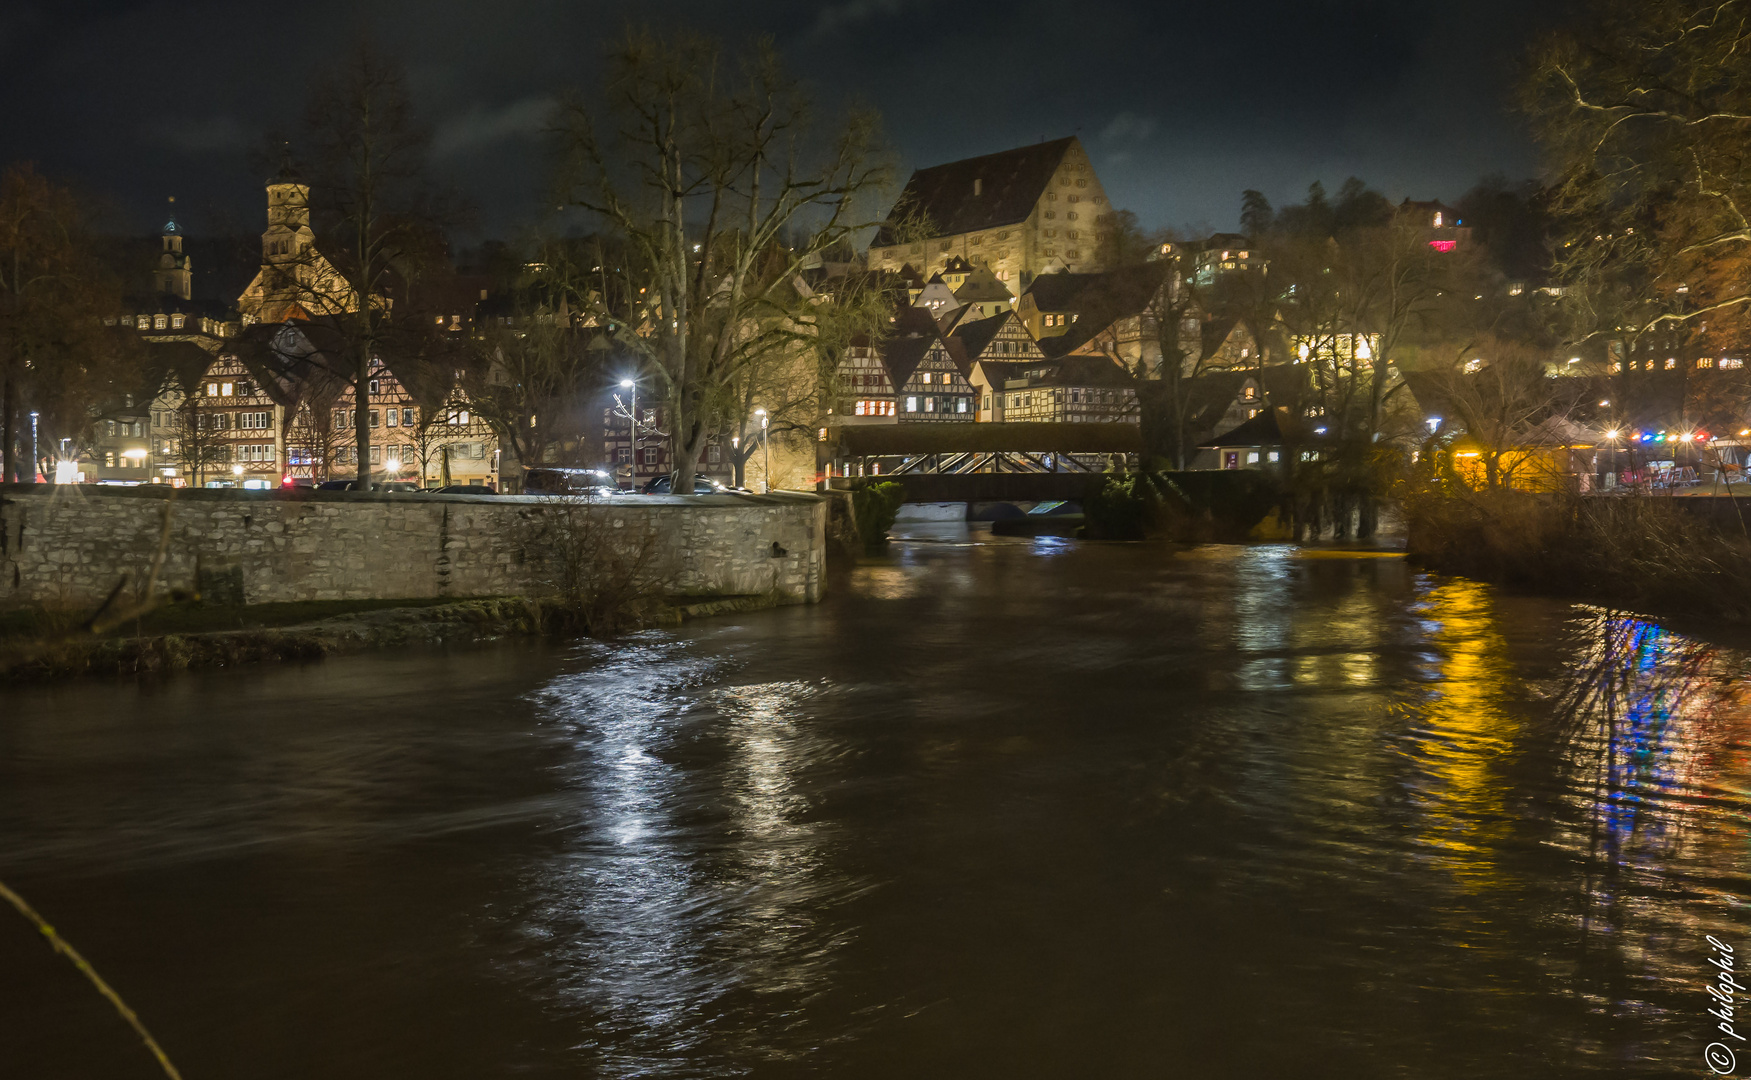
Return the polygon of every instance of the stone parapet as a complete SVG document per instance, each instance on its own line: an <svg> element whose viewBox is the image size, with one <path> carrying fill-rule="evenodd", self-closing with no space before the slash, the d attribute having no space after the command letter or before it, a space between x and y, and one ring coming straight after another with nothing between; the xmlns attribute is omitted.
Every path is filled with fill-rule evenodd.
<svg viewBox="0 0 1751 1080"><path fill-rule="evenodd" d="M318 600L453 598L541 594L552 579L555 554L541 541L543 519L565 511L553 497L210 489L116 488L64 485L0 485L0 604L90 605L103 601L126 573L132 589L145 581L160 543L168 499L171 530L159 581L171 588L196 588L216 602L258 603ZM591 501L589 512L617 546L652 545L650 565L673 594L699 597L772 594L790 602L814 603L824 595L826 502L813 494L777 492L766 495L616 496Z"/></svg>

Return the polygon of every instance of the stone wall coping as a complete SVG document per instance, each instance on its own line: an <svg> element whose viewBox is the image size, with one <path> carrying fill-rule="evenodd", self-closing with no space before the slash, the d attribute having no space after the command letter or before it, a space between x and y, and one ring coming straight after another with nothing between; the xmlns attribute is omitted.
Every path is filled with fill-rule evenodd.
<svg viewBox="0 0 1751 1080"><path fill-rule="evenodd" d="M360 492L290 488L257 490L230 488L175 488L165 485L21 484L0 484L0 498L23 496L35 498L82 497L169 499L173 495L180 502L251 504L256 503L412 503L416 504L449 503L507 505L543 505L558 497L550 495L440 494L433 492ZM765 493L726 492L695 496L624 494L598 498L600 505L632 507L679 506L700 508L763 505L807 504L822 501L823 496L810 492L776 491Z"/></svg>

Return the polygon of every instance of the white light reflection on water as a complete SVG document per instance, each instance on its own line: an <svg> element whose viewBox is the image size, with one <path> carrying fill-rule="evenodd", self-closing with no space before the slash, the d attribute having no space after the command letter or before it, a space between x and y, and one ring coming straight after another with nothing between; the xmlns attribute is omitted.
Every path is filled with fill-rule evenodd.
<svg viewBox="0 0 1751 1080"><path fill-rule="evenodd" d="M807 724L806 706L823 688L803 682L713 686L732 674L729 665L692 656L680 645L647 636L637 647L604 654L604 664L558 680L539 695L551 718L575 729L577 758L566 768L579 801L564 851L533 873L540 904L528 913L526 931L544 950L540 963L561 968L552 981L561 1008L575 1009L596 1064L616 1076L724 1075L744 1071L748 1062L800 1054L806 1041L783 1038L796 1010L774 1007L774 994L801 998L825 980L841 940L816 922L856 889L824 862L825 827L811 820L805 768L835 753Z"/></svg>

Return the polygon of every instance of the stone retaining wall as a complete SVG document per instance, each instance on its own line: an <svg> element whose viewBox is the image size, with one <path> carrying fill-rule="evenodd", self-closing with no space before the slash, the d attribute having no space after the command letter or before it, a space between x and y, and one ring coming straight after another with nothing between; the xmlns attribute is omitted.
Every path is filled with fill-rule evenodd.
<svg viewBox="0 0 1751 1080"><path fill-rule="evenodd" d="M554 498L294 491L176 490L163 487L115 488L62 485L0 485L0 603L86 605L102 601L126 572L134 588L145 579L159 542L167 499L170 507L170 540L160 581L171 587L198 586L210 600L248 603L349 599L457 598L540 594L554 578L556 553L548 540L554 515L572 512ZM652 544L651 570L674 594L711 596L775 593L789 602L817 602L823 595L826 503L815 495L782 492L768 495L615 496L587 510L617 551Z"/></svg>

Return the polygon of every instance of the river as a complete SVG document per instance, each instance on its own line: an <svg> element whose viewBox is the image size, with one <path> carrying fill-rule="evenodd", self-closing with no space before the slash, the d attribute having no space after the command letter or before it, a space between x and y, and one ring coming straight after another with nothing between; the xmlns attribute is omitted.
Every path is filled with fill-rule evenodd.
<svg viewBox="0 0 1751 1080"><path fill-rule="evenodd" d="M607 643L499 645L204 672L144 684L90 681L0 693L0 877L30 899L138 1011L189 1079L450 1077L1601 1077L1702 1075L1713 1028L1709 936L1751 958L1750 752L1744 643L1416 572L1402 560L1263 546L1190 549L924 532L842 579L827 604L734 616ZM7 910L0 913L0 1076L152 1078L156 1067L111 1008Z"/></svg>

